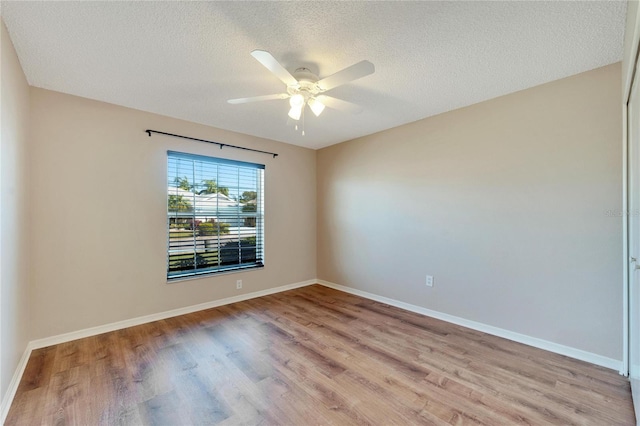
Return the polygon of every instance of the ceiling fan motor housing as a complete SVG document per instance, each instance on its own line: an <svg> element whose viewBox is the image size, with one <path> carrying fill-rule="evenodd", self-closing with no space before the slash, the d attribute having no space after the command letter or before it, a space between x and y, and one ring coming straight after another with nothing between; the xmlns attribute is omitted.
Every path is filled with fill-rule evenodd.
<svg viewBox="0 0 640 426"><path fill-rule="evenodd" d="M305 97L305 100L322 92L322 90L318 87L317 82L319 80L318 76L311 72L309 69L303 67L297 69L293 74L294 78L298 81L298 86L288 86L287 90L290 95L301 94Z"/></svg>

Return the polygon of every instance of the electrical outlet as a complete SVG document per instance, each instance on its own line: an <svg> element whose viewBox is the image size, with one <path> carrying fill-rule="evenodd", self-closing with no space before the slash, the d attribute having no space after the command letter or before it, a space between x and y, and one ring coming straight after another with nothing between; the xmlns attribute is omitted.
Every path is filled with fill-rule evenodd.
<svg viewBox="0 0 640 426"><path fill-rule="evenodd" d="M242 284L243 286L242 280L237 280L236 283L236 289L242 289Z"/></svg>
<svg viewBox="0 0 640 426"><path fill-rule="evenodd" d="M433 276L429 275L427 275L426 278L426 286L431 287L433 287L434 280Z"/></svg>

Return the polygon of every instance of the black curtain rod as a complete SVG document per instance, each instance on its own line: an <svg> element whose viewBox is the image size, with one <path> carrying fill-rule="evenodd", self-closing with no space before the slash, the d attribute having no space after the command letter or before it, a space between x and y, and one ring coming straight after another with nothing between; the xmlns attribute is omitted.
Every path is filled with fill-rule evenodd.
<svg viewBox="0 0 640 426"><path fill-rule="evenodd" d="M259 150L238 146L212 141L190 137L159 131L148 129L144 131L146 132L150 138L152 133L160 134L164 135L186 139L196 141L214 144L219 145L220 149L226 147L238 149L255 152L271 155L275 158L279 155L276 153Z"/></svg>

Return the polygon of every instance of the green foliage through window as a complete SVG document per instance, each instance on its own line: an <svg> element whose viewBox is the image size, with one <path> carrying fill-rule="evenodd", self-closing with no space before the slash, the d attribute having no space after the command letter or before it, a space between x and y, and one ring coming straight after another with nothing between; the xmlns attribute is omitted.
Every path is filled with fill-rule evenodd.
<svg viewBox="0 0 640 426"><path fill-rule="evenodd" d="M174 195L168 194L168 210L174 212L187 212L192 210L191 203L181 195Z"/></svg>

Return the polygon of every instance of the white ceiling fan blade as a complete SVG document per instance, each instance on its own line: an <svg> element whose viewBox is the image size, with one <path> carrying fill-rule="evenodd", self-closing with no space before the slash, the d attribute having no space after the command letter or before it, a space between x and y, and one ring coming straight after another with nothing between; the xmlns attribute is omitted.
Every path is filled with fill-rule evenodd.
<svg viewBox="0 0 640 426"><path fill-rule="evenodd" d="M323 91L327 91L336 87L371 74L375 72L375 67L371 62L364 60L318 81L317 84Z"/></svg>
<svg viewBox="0 0 640 426"><path fill-rule="evenodd" d="M363 110L360 106L340 99L324 95L316 96L316 99L324 104L325 106L341 111L349 112L353 114L360 114Z"/></svg>
<svg viewBox="0 0 640 426"><path fill-rule="evenodd" d="M253 97L243 98L231 99L226 102L233 104L238 104L262 101L281 99L285 99L290 96L286 93L276 94L259 96Z"/></svg>
<svg viewBox="0 0 640 426"><path fill-rule="evenodd" d="M260 50L255 50L250 53L257 60L265 67L269 70L288 86L298 86L298 81L270 54L269 52Z"/></svg>

